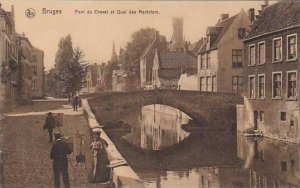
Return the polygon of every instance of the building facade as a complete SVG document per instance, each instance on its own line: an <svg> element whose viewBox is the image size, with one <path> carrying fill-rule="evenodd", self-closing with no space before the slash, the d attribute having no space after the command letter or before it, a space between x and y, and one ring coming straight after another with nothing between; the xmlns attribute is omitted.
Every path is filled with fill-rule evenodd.
<svg viewBox="0 0 300 188"><path fill-rule="evenodd" d="M299 47L300 19L299 13L300 11L300 1L282 1L264 9L252 26L249 34L244 42L245 49L244 84L248 86L244 88L244 105L238 106L238 131L247 131L260 130L264 136L300 143L299 124L299 115L300 111L299 100L299 78L298 74L299 70L299 57L300 51Z"/></svg>
<svg viewBox="0 0 300 188"><path fill-rule="evenodd" d="M5 107L7 103L10 104L14 102L17 97L17 88L18 62L16 43L15 28L14 11L14 7L11 8L11 12L3 10L0 4L0 61L1 65L0 70L1 77L0 92L1 110L3 110L2 107Z"/></svg>
<svg viewBox="0 0 300 188"><path fill-rule="evenodd" d="M32 70L32 81L31 85L32 91L32 97L35 98L44 98L45 96L45 83L44 64L44 52L41 50L35 47L33 47L32 54L32 60L31 64Z"/></svg>
<svg viewBox="0 0 300 188"><path fill-rule="evenodd" d="M156 49L165 50L166 48L166 43L165 38L160 38L158 32L154 33L154 39L152 42L146 49L143 53L140 59L140 84L141 88L148 89L152 88L152 73L153 61Z"/></svg>
<svg viewBox="0 0 300 188"><path fill-rule="evenodd" d="M243 83L242 81L243 77L243 44L242 40L246 32L250 25L250 20L248 15L243 9L236 15L231 17L227 14L221 14L221 17L217 24L213 27L208 27L204 43L198 53L198 83L200 91L227 92L242 93Z"/></svg>
<svg viewBox="0 0 300 188"><path fill-rule="evenodd" d="M31 100L32 98L32 81L33 75L32 64L33 54L32 52L34 48L28 38L23 34L19 34L17 35L18 43L19 62L21 65L19 72L20 70L20 78L21 76L20 85L20 96L22 100Z"/></svg>

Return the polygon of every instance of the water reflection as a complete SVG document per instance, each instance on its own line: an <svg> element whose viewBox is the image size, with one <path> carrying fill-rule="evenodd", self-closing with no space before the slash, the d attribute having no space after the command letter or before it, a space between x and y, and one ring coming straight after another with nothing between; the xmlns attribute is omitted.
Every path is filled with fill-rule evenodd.
<svg viewBox="0 0 300 188"><path fill-rule="evenodd" d="M131 124L132 130L130 134L138 134L139 131L135 131L140 129L140 135L141 139L140 144L133 142L128 138L132 138L132 135L127 135L127 140L132 143L139 145L142 149L153 150L158 150L178 143L190 135L181 128L181 124L188 124L191 119L184 113L174 108L168 106L160 105L150 105L142 107L141 111L141 115L138 117L139 121L137 124Z"/></svg>
<svg viewBox="0 0 300 188"><path fill-rule="evenodd" d="M130 129L114 130L112 129L107 132L121 153L126 159L147 187L199 187L203 188L210 187L248 187L252 188L267 187L300 187L300 155L299 146L280 142L268 139L255 139L237 135L230 132L220 131L215 132L210 130L188 133L181 129L181 125L190 123L191 119L178 110L158 105L153 105L137 109L136 111L132 111L132 115L121 118L128 122Z"/></svg>

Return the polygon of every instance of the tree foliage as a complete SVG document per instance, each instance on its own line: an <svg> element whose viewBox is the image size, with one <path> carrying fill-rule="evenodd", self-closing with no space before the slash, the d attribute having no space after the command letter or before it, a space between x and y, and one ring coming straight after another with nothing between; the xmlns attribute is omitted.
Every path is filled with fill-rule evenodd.
<svg viewBox="0 0 300 188"><path fill-rule="evenodd" d="M66 37L61 38L58 49L56 54L55 65L55 77L56 81L61 89L68 95L74 96L76 92L80 91L84 83L83 81L86 75L87 71L87 65L85 61L84 60L84 54L82 50L78 47L74 49L73 49L71 37L69 33Z"/></svg>
<svg viewBox="0 0 300 188"><path fill-rule="evenodd" d="M149 28L143 28L135 32L131 35L131 41L127 43L126 48L124 53L123 62L122 64L124 69L129 76L139 78L139 73L140 69L139 67L140 59L143 53L148 46L152 43L155 38L155 35L157 31L156 29L147 27ZM159 37L161 42L166 42L164 36L160 35L156 36Z"/></svg>

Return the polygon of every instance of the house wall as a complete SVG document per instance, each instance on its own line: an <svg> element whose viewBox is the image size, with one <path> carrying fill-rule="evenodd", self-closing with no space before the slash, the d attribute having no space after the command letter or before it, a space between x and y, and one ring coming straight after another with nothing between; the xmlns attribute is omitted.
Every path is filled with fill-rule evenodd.
<svg viewBox="0 0 300 188"><path fill-rule="evenodd" d="M182 74L180 77L179 81L178 82L178 89L183 90L192 90L197 91L198 89L198 78L196 74L194 75Z"/></svg>
<svg viewBox="0 0 300 188"><path fill-rule="evenodd" d="M217 61L219 65L218 73L217 78L217 91L224 92L233 92L232 81L232 76L243 76L243 69L242 67L238 67L234 68L232 65L232 50L235 49L239 49L243 50L243 44L242 40L238 38L238 32L239 28L248 28L250 24L249 18L248 18L247 14L243 11L240 12L240 13L235 19L231 25L221 39L218 44L218 57Z"/></svg>
<svg viewBox="0 0 300 188"><path fill-rule="evenodd" d="M249 75L255 75L255 96L253 99L249 99L249 87L244 87L245 105L238 109L238 119L243 119L243 124L238 126L238 130L241 131L251 130L255 129L254 123L257 119L257 129L262 131L265 136L277 139L281 139L293 142L300 142L299 131L299 96L300 92L299 77L299 61L300 49L299 45L300 41L300 27L295 29L291 29L250 40L245 42L245 52L249 52L249 45L255 44L256 63L253 67L248 65L248 53L245 53L245 70L244 85L249 85ZM297 32L297 59L293 61L287 61L287 40L286 36ZM293 99L287 99L287 71L297 71L297 80L296 85L297 98ZM282 97L275 99L272 95L273 86L272 79L272 73L277 71L282 72ZM273 64L272 57L272 49L273 39L278 37L282 37L282 61ZM258 54L257 43L265 40L266 59L265 64L257 65ZM259 99L258 97L258 74L265 74L265 99ZM264 113L264 117L261 121L260 117L254 118L254 111L258 111L259 115L262 111ZM281 112L286 113L286 120L281 120Z"/></svg>
<svg viewBox="0 0 300 188"><path fill-rule="evenodd" d="M43 98L45 94L44 93L44 55L43 51L36 49L34 49L32 53L33 56L35 56L35 58L33 58L33 60L31 64L32 65L32 69L34 69L34 65L35 66L37 67L37 71L35 75L34 71L35 70L33 70L32 79L34 79L36 83L36 88L32 87L32 97L39 98Z"/></svg>
<svg viewBox="0 0 300 188"><path fill-rule="evenodd" d="M216 76L216 77L218 81L218 73L219 67L218 58L218 54L217 50L211 50L210 52L209 50L210 56L210 68L203 69L199 68L201 67L201 55L198 55L198 84L197 82L198 87L197 87L199 91L201 90L200 87L200 78L203 77L205 78L205 84L208 76L209 77ZM217 92L219 87L217 83ZM207 91L206 89L205 91Z"/></svg>
<svg viewBox="0 0 300 188"><path fill-rule="evenodd" d="M0 111L4 110L4 106L8 106L5 104L12 104L15 100L16 99L17 85L17 71L16 71L11 74L10 75L9 80L3 81L6 79L3 79L4 73L2 76L3 70L1 70L5 67L1 66L5 63L9 63L10 59L13 59L17 64L17 55L15 39L15 31L14 20L13 20L9 20L7 16L1 15L0 18L0 72L0 76L1 80L0 85L0 100L1 104ZM14 19L14 15L13 14L13 19Z"/></svg>

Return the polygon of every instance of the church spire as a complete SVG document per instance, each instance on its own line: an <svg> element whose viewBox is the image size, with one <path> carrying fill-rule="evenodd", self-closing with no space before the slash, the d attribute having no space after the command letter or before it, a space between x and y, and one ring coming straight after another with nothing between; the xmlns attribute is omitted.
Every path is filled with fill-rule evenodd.
<svg viewBox="0 0 300 188"><path fill-rule="evenodd" d="M118 58L115 47L115 43L113 42L112 52L111 59L112 63L114 61L117 61Z"/></svg>

